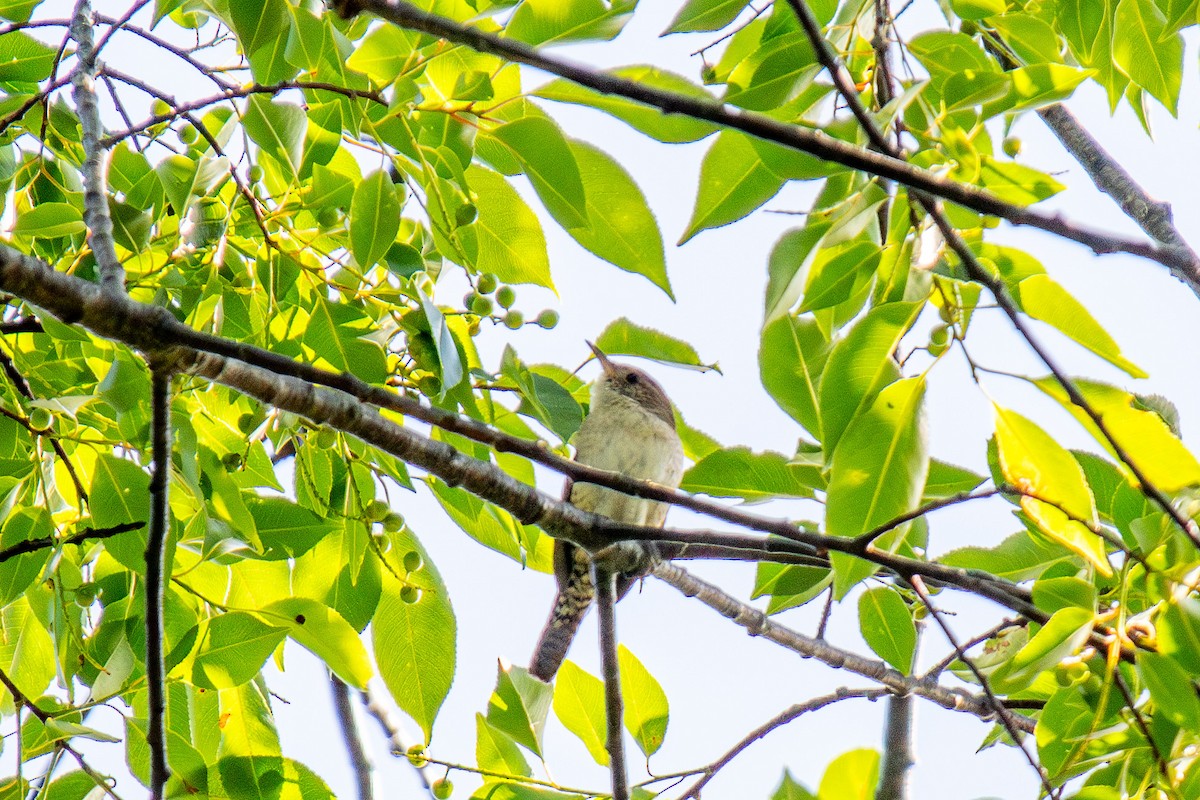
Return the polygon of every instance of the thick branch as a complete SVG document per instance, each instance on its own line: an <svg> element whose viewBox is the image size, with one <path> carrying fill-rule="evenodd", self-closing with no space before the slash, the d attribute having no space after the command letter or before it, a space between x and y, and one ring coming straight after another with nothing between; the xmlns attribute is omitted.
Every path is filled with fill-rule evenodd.
<svg viewBox="0 0 1200 800"><path fill-rule="evenodd" d="M39 550L70 544L81 544L87 541L100 540L142 528L146 524L142 522L130 522L103 529L85 529L68 537L60 538L46 537L22 541L0 550L0 564L17 556Z"/></svg>
<svg viewBox="0 0 1200 800"><path fill-rule="evenodd" d="M171 436L170 415L172 374L169 369L152 365L152 441L153 471L150 484L150 526L145 553L146 573L146 671L148 708L149 786L152 800L164 799L166 783L170 773L167 764L165 718L166 714L163 612L166 578L169 573L166 555L166 542L170 522L168 505L171 467Z"/></svg>
<svg viewBox="0 0 1200 800"><path fill-rule="evenodd" d="M499 37L422 10L400 0L355 0L350 4L406 29L417 30L559 76L599 92L624 97L659 109L667 114L679 114L711 122L796 149L834 163L895 181L914 190L952 201L979 213L999 217L1017 225L1029 225L1085 245L1098 254L1124 252L1150 259L1170 267L1185 267L1191 262L1187 254L1146 242L1119 237L1100 230L1087 229L1058 215L1052 215L1009 204L987 192L943 178L898 159L837 140L819 131L779 122L764 115L746 111L711 100L676 94L588 68L545 54L521 42Z"/></svg>
<svg viewBox="0 0 1200 800"><path fill-rule="evenodd" d="M82 168L85 188L84 195L84 215L101 287L105 292L120 293L124 291L125 271L115 252L112 221L109 213L107 186L107 163L104 150L100 143L104 133L94 83L97 72L92 29L92 10L89 0L78 0L72 19L70 30L71 36L78 44L77 56L80 64L73 77L74 96L80 123L82 147L86 156Z"/></svg>
<svg viewBox="0 0 1200 800"><path fill-rule="evenodd" d="M849 671L879 683L894 693L910 693L924 698L946 709L965 712L987 720L995 718L995 707L985 698L942 686L933 681L923 680L907 676L881 662L868 659L835 647L824 641L808 637L779 624L757 609L742 602L674 565L661 563L654 565L653 574L689 597L694 597L744 628L752 635L761 636L805 657L812 657L832 667ZM1021 731L1033 732L1034 720L1009 713Z"/></svg>

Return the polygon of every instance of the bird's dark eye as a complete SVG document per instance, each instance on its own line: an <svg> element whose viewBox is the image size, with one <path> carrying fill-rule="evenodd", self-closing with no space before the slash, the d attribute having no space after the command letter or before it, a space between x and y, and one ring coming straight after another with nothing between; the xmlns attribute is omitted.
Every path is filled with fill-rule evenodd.
<svg viewBox="0 0 1200 800"><path fill-rule="evenodd" d="M637 384L639 381L639 376L635 373L629 373L626 377L627 383L632 384Z"/></svg>

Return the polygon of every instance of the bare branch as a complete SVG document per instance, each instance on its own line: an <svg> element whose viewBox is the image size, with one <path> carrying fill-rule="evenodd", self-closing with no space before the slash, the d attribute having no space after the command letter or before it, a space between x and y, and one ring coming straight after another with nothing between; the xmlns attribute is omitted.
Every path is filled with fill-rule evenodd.
<svg viewBox="0 0 1200 800"><path fill-rule="evenodd" d="M873 701L891 693L885 689L848 689L843 687L830 694L811 699L791 706L750 732L719 758L701 770L701 775L678 800L687 800L700 797L701 790L726 766L751 745L762 739L775 730L793 721L804 714L816 711L843 700L857 698L865 698Z"/></svg>
<svg viewBox="0 0 1200 800"><path fill-rule="evenodd" d="M123 293L125 288L125 271L115 252L112 223L108 206L107 177L107 163L104 150L100 143L104 133L100 115L95 80L98 73L92 27L92 9L89 0L77 0L69 32L78 45L77 55L80 65L73 75L74 97L80 123L82 144L85 156L82 168L85 186L84 197L84 214L92 250L95 257L99 282L104 292Z"/></svg>
<svg viewBox="0 0 1200 800"><path fill-rule="evenodd" d="M1037 762L1035 758L1025 747L1019 735L1021 731L1031 733L1020 724L1021 718L1006 707L994 693L987 678L966 653L936 607L932 602L920 577L908 581L961 660L970 670L980 684L989 706L994 709L999 720L1015 746L1019 749L1037 775L1048 797L1057 800L1062 796L1050 783L1046 773Z"/></svg>
<svg viewBox="0 0 1200 800"><path fill-rule="evenodd" d="M887 699L882 760L879 783L874 800L906 800L909 795L909 774L915 763L913 740L914 709L913 696L893 694Z"/></svg>
<svg viewBox="0 0 1200 800"><path fill-rule="evenodd" d="M593 563L593 572L599 628L599 639L604 685L607 732L606 747L610 760L612 800L629 800L629 790L623 736L623 701L621 690L615 610L616 596L616 574Z"/></svg>
<svg viewBox="0 0 1200 800"><path fill-rule="evenodd" d="M329 678L334 707L349 759L351 770L354 776L358 800L373 800L372 765L365 752L351 701L349 687L338 677L331 672Z"/></svg>
<svg viewBox="0 0 1200 800"><path fill-rule="evenodd" d="M984 698L959 689L943 687L935 682L907 676L881 662L868 659L835 647L824 641L806 636L779 624L757 609L738 600L712 585L671 564L660 562L653 567L652 573L687 596L694 597L744 628L752 635L761 636L805 657L814 658L832 667L849 671L875 681L895 693L911 693L924 698L946 709L968 713L986 720L992 720L996 714L994 706ZM1034 731L1034 720L1009 713L1021 731Z"/></svg>
<svg viewBox="0 0 1200 800"><path fill-rule="evenodd" d="M86 529L67 537L59 538L47 537L22 541L0 550L0 564L17 556L39 550L71 544L79 544L89 541L103 540L120 534L140 529L146 525L142 522L130 522L103 529Z"/></svg>
<svg viewBox="0 0 1200 800"><path fill-rule="evenodd" d="M369 714L376 720L388 741L390 751L394 756L405 757L409 747L399 723L396 722L390 709L369 688L360 694L364 706ZM431 782L425 768L410 760L406 759L415 770L418 778L427 791L431 789Z"/></svg>
<svg viewBox="0 0 1200 800"><path fill-rule="evenodd" d="M150 485L151 502L149 534L145 553L146 571L146 670L148 713L147 743L150 751L149 786L152 800L162 800L170 772L167 763L165 720L166 704L163 615L166 576L170 574L166 556L166 543L170 522L168 505L171 467L171 427L170 423L172 370L152 363L152 445L153 469Z"/></svg>

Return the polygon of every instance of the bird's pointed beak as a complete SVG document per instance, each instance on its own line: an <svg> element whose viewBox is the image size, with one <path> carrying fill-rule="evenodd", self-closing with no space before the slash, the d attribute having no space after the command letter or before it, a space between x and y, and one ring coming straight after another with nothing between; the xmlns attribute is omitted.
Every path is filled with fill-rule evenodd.
<svg viewBox="0 0 1200 800"><path fill-rule="evenodd" d="M587 341L586 343L593 352L600 363L606 375L611 375L615 369L615 365L609 359L604 352L599 349L593 342Z"/></svg>

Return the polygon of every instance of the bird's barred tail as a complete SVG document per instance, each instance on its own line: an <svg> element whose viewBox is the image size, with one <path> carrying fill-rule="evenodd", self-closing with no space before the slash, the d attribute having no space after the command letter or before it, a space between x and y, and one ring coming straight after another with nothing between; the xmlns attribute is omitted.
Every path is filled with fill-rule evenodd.
<svg viewBox="0 0 1200 800"><path fill-rule="evenodd" d="M543 629L530 664L530 674L546 683L552 681L563 661L574 637L594 597L595 593L589 562L585 557L573 559L570 576L557 594L551 615Z"/></svg>

